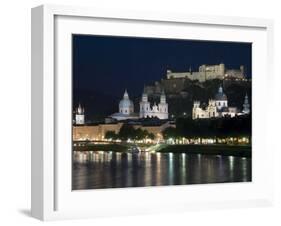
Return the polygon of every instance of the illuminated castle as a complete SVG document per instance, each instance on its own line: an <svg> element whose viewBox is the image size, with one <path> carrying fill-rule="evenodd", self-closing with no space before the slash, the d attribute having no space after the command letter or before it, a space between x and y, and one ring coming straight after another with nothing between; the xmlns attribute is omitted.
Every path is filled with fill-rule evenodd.
<svg viewBox="0 0 281 226"><path fill-rule="evenodd" d="M226 69L225 65L222 62L221 64L215 65L203 65L199 66L198 71L191 71L190 67L189 71L183 72L172 72L171 70L167 70L166 78L169 80L172 79L182 79L187 78L191 80L197 80L200 82L204 82L208 80L217 79L221 79L219 80L226 79L234 79L241 80L245 79L245 72L244 67L242 64L239 69Z"/></svg>

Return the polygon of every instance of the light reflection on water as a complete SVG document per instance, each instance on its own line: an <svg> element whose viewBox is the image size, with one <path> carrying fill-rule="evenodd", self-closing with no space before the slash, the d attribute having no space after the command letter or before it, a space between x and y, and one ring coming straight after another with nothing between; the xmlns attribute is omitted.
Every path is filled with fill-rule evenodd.
<svg viewBox="0 0 281 226"><path fill-rule="evenodd" d="M72 187L74 190L81 189L115 188L126 187L136 187L168 185L200 184L205 183L240 182L251 181L251 158L228 156L178 153L150 153L146 152L136 153L125 153L105 151L95 151L79 152L75 151L73 156Z"/></svg>

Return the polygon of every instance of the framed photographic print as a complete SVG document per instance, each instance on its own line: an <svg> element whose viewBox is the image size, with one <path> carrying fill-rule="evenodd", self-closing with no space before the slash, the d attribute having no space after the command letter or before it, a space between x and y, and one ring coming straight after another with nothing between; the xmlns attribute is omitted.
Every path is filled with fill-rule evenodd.
<svg viewBox="0 0 281 226"><path fill-rule="evenodd" d="M45 5L32 9L32 216L44 220L137 214L217 208L269 205L272 201L272 179L268 176L272 168L272 153L266 141L267 129L266 123L272 80L272 21L259 19L202 16L102 10L60 6Z"/></svg>

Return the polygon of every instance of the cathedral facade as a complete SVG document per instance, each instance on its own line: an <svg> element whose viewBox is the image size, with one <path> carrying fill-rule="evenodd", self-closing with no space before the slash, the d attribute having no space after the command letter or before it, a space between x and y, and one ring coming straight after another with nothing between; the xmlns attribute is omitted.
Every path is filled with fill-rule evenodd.
<svg viewBox="0 0 281 226"><path fill-rule="evenodd" d="M113 114L109 116L109 117L119 121L130 119L147 118L158 117L156 118L163 119L168 119L169 116L168 111L168 104L166 101L166 96L163 90L160 97L160 101L158 104L154 103L151 107L151 104L148 99L148 95L144 90L140 103L140 109L139 114L134 112L134 105L133 101L130 100L127 91L125 91L123 98L119 103L119 112Z"/></svg>
<svg viewBox="0 0 281 226"><path fill-rule="evenodd" d="M162 91L160 98L160 103L156 104L155 102L151 107L151 103L148 100L148 94L144 91L142 95L142 98L140 104L140 108L139 117L142 118L152 117L156 117L160 119L168 119L169 116L168 111L168 104L166 101L166 96L163 90Z"/></svg>
<svg viewBox="0 0 281 226"><path fill-rule="evenodd" d="M214 99L210 99L206 108L202 108L200 105L200 101L194 101L192 112L192 117L193 119L204 118L215 118L227 116L234 117L238 115L250 114L250 107L247 93L244 100L243 109L242 111L239 111L237 107L229 107L228 104L228 100L226 95L224 94L222 86L220 86L218 90L218 93L216 94Z"/></svg>

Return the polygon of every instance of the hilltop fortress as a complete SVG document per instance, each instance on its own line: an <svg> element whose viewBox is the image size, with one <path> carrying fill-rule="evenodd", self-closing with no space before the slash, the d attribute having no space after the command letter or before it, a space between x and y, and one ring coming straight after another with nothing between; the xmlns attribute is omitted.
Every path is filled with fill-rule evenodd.
<svg viewBox="0 0 281 226"><path fill-rule="evenodd" d="M217 79L231 78L236 79L245 79L244 68L241 64L240 69L226 69L224 64L222 63L218 65L200 65L198 71L192 72L191 69L187 72L172 72L171 70L167 70L167 74L166 77L167 79L182 78L187 78L191 80L197 80L200 82L205 82L206 80Z"/></svg>
<svg viewBox="0 0 281 226"><path fill-rule="evenodd" d="M155 81L153 85L145 85L145 92L149 95L155 95L160 96L161 90L165 90L166 94L180 94L184 96L185 89L187 81L197 81L200 83L211 80L218 79L223 81L223 83L227 82L231 83L232 82L243 82L248 80L245 74L245 70L242 64L239 69L228 69L223 63L216 65L203 65L199 66L198 71L192 71L191 68L185 72L172 72L171 70L167 70L166 76L159 81Z"/></svg>

